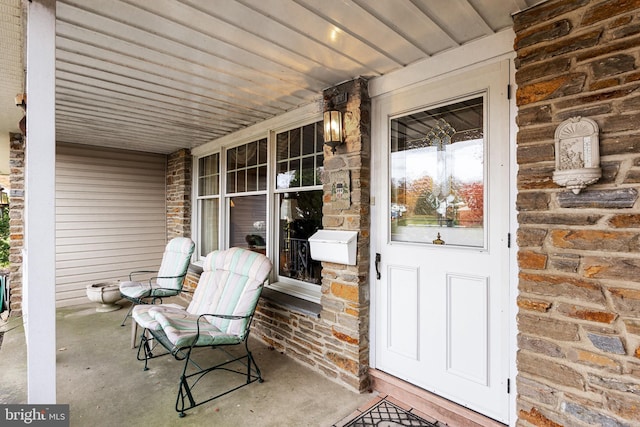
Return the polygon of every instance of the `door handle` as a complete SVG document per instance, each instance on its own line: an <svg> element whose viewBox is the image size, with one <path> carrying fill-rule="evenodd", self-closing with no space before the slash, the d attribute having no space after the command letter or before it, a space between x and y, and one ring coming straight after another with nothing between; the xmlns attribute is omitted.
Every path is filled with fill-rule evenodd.
<svg viewBox="0 0 640 427"><path fill-rule="evenodd" d="M441 236L439 232L436 239L432 241L433 244L438 245L444 245L445 243L445 241L441 239Z"/></svg>
<svg viewBox="0 0 640 427"><path fill-rule="evenodd" d="M379 269L379 265L381 260L381 254L377 253L376 252L375 261L375 265L377 281L381 279L381 274Z"/></svg>

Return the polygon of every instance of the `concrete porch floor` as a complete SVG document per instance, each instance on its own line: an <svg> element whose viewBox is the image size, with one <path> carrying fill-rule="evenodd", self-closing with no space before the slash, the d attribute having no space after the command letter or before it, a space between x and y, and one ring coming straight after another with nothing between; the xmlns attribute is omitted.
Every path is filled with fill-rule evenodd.
<svg viewBox="0 0 640 427"><path fill-rule="evenodd" d="M150 360L149 371L143 371L143 363L136 359L136 349L131 349L131 319L124 328L119 326L128 306L113 312L97 313L93 304L57 309L57 403L70 404L70 426L195 426L208 425L242 427L247 426L332 426L377 396L371 393L357 394L329 380L254 339L249 344L264 378L264 383L255 382L220 398L188 411L185 418L180 419L174 408L179 378L184 364L168 356ZM0 385L0 404L27 403L26 347L21 319L10 318L8 327L17 326L5 333L0 349L1 376ZM200 358L211 357L205 353Z"/></svg>

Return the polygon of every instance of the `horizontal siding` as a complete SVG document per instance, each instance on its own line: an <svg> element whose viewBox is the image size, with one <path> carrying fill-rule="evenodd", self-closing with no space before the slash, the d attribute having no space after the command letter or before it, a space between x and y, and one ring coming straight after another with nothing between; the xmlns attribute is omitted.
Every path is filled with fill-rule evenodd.
<svg viewBox="0 0 640 427"><path fill-rule="evenodd" d="M56 159L56 304L60 307L86 303L86 285L108 281L126 280L130 271L145 269L158 270L166 242L166 157L161 155L67 144L58 144Z"/></svg>

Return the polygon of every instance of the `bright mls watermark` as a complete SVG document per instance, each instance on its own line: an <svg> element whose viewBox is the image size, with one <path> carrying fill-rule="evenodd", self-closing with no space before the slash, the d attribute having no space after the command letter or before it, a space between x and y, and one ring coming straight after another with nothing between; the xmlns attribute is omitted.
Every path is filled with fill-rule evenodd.
<svg viewBox="0 0 640 427"><path fill-rule="evenodd" d="M0 426L6 427L21 426L30 425L28 426L55 427L69 427L69 404L44 405L12 404L8 405L0 405Z"/></svg>

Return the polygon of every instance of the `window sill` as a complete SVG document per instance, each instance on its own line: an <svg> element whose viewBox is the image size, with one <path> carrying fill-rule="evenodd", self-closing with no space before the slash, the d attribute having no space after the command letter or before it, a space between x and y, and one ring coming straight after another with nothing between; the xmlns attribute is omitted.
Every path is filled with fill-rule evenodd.
<svg viewBox="0 0 640 427"><path fill-rule="evenodd" d="M199 275L201 275L203 271L202 262L203 261L198 261L194 263L193 262L189 264L188 271L188 272L193 273Z"/></svg>
<svg viewBox="0 0 640 427"><path fill-rule="evenodd" d="M276 282L269 285L263 289L261 296L265 300L273 303L295 312L319 319L322 308L321 304L314 302L285 293L274 288L280 283ZM203 269L200 261L189 265L188 271L201 276Z"/></svg>
<svg viewBox="0 0 640 427"><path fill-rule="evenodd" d="M321 305L313 302L309 301L269 288L264 288L262 292L261 297L267 301L273 303L297 313L303 314L315 318L320 318L321 309Z"/></svg>

